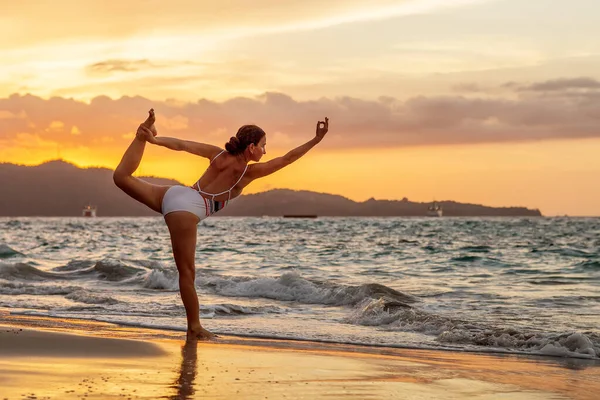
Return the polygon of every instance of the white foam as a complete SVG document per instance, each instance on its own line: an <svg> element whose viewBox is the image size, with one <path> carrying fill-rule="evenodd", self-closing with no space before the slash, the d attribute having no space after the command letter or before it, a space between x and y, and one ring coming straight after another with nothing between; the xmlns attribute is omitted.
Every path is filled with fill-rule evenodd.
<svg viewBox="0 0 600 400"><path fill-rule="evenodd" d="M426 312L402 303L392 302L385 298L377 299L366 299L356 307L346 320L349 323L367 326L384 326L388 330L409 331L436 335L455 326L450 319L437 315Z"/></svg>
<svg viewBox="0 0 600 400"><path fill-rule="evenodd" d="M594 342L591 337L583 333L531 333L514 331L508 332L504 329L468 330L458 326L450 330L444 332L437 337L438 342L457 344L470 344L497 349L504 349L533 354L587 358L600 358L600 341Z"/></svg>
<svg viewBox="0 0 600 400"><path fill-rule="evenodd" d="M346 320L347 323L369 326L379 326L386 330L409 332L417 332L435 336L438 343L468 345L490 349L494 351L521 352L532 354L540 354L586 358L589 357L596 358L600 357L600 339L592 334L588 335L578 332L572 333L528 332L510 328L489 326L483 323L478 324L446 317L426 312L413 307L395 306L387 302L383 298L375 300L368 299L359 304Z"/></svg>
<svg viewBox="0 0 600 400"><path fill-rule="evenodd" d="M153 270L143 278L142 285L145 288L152 289L175 290L179 290L178 277L168 273L164 271L157 270Z"/></svg>
<svg viewBox="0 0 600 400"><path fill-rule="evenodd" d="M550 339L540 350L541 354L555 355L572 356L573 354L582 355L588 355L592 357L600 357L600 344L594 344L591 339L591 338L584 334L576 332L565 338L563 337L556 340Z"/></svg>
<svg viewBox="0 0 600 400"><path fill-rule="evenodd" d="M67 299L75 301L86 304L101 304L112 305L120 303L120 301L111 297L99 295L88 290L83 289L79 289L70 293L65 296Z"/></svg>
<svg viewBox="0 0 600 400"><path fill-rule="evenodd" d="M273 313L280 314L286 311L280 307L272 306L244 306L236 304L213 304L211 305L201 305L201 311L213 315L231 316L238 315L247 315L262 314Z"/></svg>
<svg viewBox="0 0 600 400"><path fill-rule="evenodd" d="M370 298L385 298L389 301L410 303L418 301L414 297L407 295L385 286L377 284L368 284L357 286L352 286L327 283L315 283L302 277L297 273L292 272L284 274L277 278L256 278L252 279L221 277L216 277L205 278L207 286L212 287L218 294L227 296L240 297L266 298L283 301L294 301L308 304L341 305L354 305Z"/></svg>
<svg viewBox="0 0 600 400"><path fill-rule="evenodd" d="M65 295L79 289L77 286L64 286L40 284L35 284L4 281L0 280L0 294L7 295Z"/></svg>

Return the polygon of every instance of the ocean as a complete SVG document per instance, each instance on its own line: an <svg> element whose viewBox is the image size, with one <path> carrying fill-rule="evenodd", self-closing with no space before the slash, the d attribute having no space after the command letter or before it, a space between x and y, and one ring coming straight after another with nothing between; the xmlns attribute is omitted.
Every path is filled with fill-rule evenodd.
<svg viewBox="0 0 600 400"><path fill-rule="evenodd" d="M201 321L208 330L223 334L395 347L545 355L600 359L600 218L328 218L306 219L212 217L199 224L196 258L197 276L196 283L201 305ZM0 309L16 314L92 320L132 326L185 331L185 312L178 293L178 280L166 226L161 217L137 218L20 218L4 217L0 219Z"/></svg>

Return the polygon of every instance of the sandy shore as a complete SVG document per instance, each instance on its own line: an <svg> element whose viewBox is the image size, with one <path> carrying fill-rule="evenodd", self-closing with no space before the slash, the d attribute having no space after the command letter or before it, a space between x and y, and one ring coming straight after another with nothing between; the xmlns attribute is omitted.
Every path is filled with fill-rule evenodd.
<svg viewBox="0 0 600 400"><path fill-rule="evenodd" d="M600 392L600 361L538 357L507 356L439 351L410 350L231 337L221 337L218 342L187 345L182 341L183 333L178 332L122 327L110 324L85 321L16 316L0 313L0 399L318 399L548 399L597 399Z"/></svg>

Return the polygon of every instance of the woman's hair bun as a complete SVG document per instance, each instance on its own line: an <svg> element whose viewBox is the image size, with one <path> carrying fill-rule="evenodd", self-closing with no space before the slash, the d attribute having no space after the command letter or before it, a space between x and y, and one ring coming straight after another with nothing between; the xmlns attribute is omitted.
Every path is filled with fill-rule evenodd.
<svg viewBox="0 0 600 400"><path fill-rule="evenodd" d="M259 141L265 136L265 132L259 127L255 125L244 125L240 127L235 137L231 137L228 143L225 144L225 148L230 154L234 155L239 154L244 152L247 147L251 144L258 145Z"/></svg>
<svg viewBox="0 0 600 400"><path fill-rule="evenodd" d="M236 137L231 137L228 143L226 143L225 147L228 152L232 154L235 154L241 152L239 151L243 151L240 140Z"/></svg>

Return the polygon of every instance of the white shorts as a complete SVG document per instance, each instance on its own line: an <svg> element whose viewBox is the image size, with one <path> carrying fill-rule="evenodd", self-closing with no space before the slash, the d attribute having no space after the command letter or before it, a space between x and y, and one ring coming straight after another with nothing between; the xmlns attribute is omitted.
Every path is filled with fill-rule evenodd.
<svg viewBox="0 0 600 400"><path fill-rule="evenodd" d="M219 211L227 205L229 201L216 201L203 197L199 192L192 188L179 185L174 185L168 189L163 198L161 207L162 215L165 216L171 212L180 211L186 211L195 215L202 220Z"/></svg>

